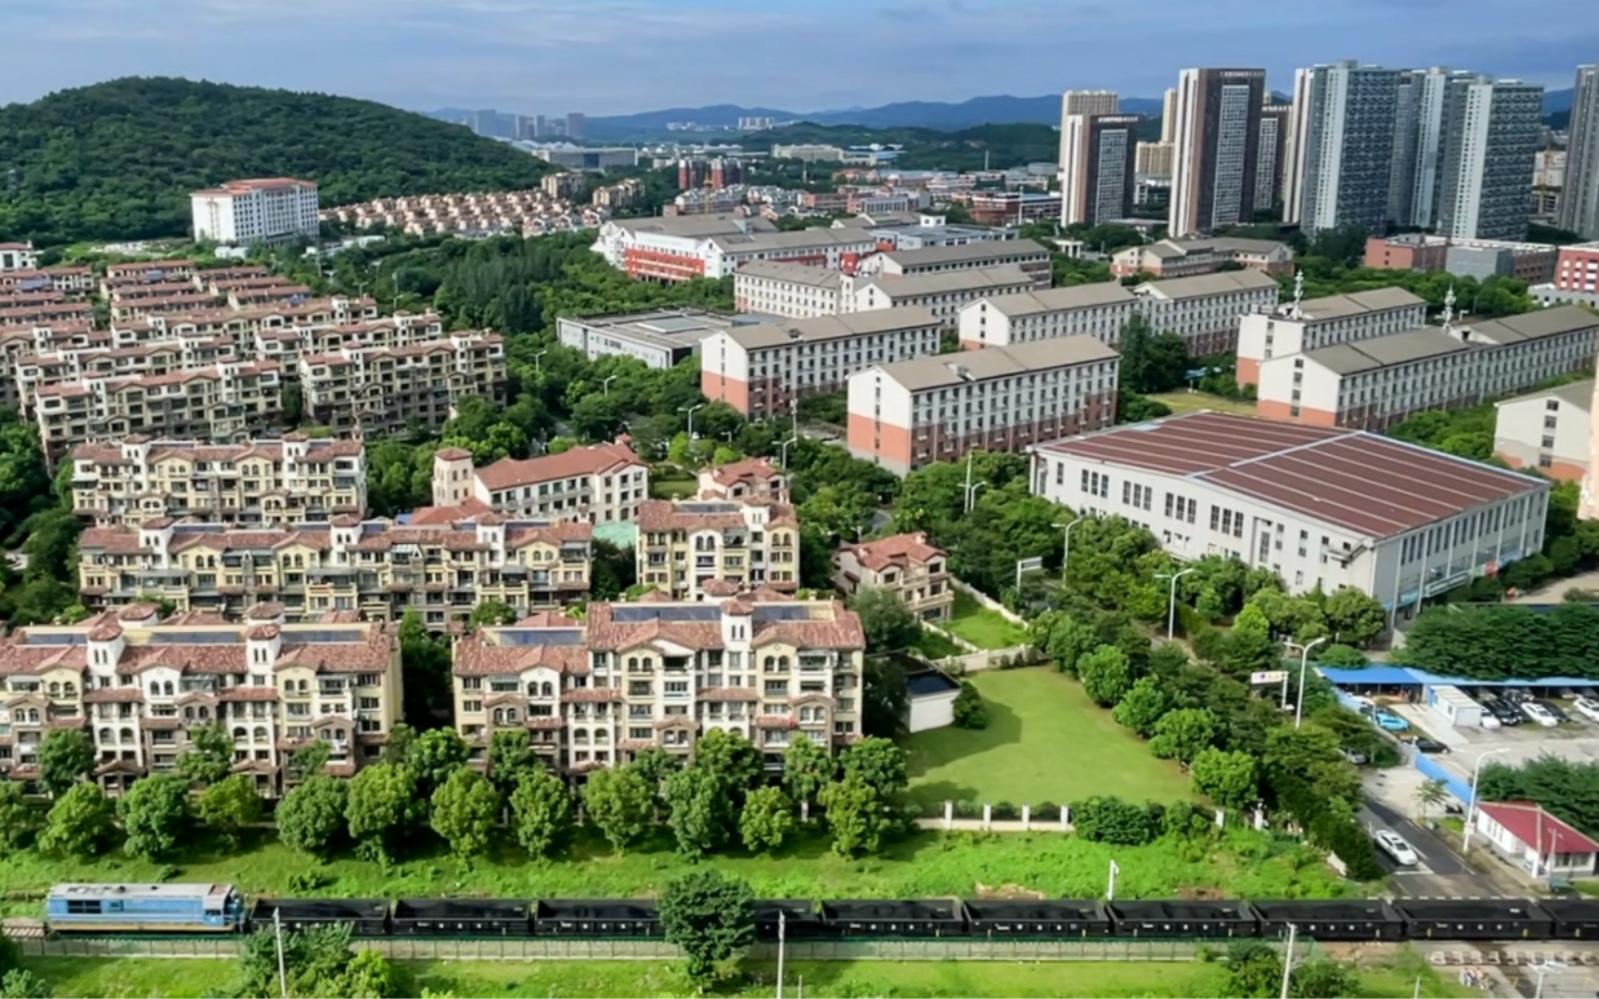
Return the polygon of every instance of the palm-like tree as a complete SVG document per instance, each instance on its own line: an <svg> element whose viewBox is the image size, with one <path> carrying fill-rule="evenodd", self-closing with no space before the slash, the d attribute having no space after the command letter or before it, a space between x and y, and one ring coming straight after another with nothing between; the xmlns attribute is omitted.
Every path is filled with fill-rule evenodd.
<svg viewBox="0 0 1599 999"><path fill-rule="evenodd" d="M1414 797L1420 807L1420 817L1425 820L1430 809L1442 805L1449 798L1449 791L1447 785L1442 780L1427 780L1417 788Z"/></svg>

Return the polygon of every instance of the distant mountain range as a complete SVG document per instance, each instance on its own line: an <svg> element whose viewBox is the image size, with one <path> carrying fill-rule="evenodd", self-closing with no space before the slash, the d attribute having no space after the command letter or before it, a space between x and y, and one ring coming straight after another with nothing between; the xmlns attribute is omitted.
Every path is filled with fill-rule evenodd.
<svg viewBox="0 0 1599 999"><path fill-rule="evenodd" d="M630 115L591 117L584 122L586 139L618 139L648 133L663 133L671 123L691 122L704 126L734 128L741 118L769 117L777 121L807 121L823 125L851 125L875 128L923 128L952 131L990 124L1034 123L1058 125L1062 99L1057 93L1035 97L1019 97L1007 95L977 97L959 103L919 101L894 103L876 107L805 112L725 104L693 108L679 107ZM1121 107L1124 112L1157 117L1163 112L1161 98L1122 98ZM1546 116L1571 109L1572 90L1567 89L1546 92L1543 109ZM444 109L428 113L433 117L459 121L471 112L456 109ZM1286 95L1276 94L1275 98L1286 103Z"/></svg>

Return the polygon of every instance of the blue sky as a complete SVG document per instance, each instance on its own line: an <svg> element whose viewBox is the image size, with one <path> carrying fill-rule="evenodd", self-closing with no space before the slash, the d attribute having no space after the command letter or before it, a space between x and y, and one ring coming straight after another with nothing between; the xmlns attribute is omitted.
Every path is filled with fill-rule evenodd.
<svg viewBox="0 0 1599 999"><path fill-rule="evenodd" d="M420 109L455 106L552 113L576 110L598 115L720 103L810 111L904 100L960 100L983 94L1035 95L1071 88L1112 88L1128 96L1158 97L1182 66L1265 66L1273 89L1287 91L1296 66L1347 58L1388 65L1450 65L1569 88L1577 63L1599 61L1599 0L1310 0L1296 4L1248 0L0 0L0 103L33 99L46 92L125 75L171 75L339 93Z"/></svg>

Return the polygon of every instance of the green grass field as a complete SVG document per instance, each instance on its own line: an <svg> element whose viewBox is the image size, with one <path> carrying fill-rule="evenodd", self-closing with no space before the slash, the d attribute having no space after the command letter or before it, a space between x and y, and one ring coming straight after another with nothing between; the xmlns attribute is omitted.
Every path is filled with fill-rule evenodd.
<svg viewBox="0 0 1599 999"><path fill-rule="evenodd" d="M1175 763L1155 759L1141 741L1088 699L1080 685L1047 666L971 674L970 678L986 701L989 726L980 730L946 728L916 734L907 739L913 798L926 808L940 808L944 800L1038 805L1044 802L1064 803L1097 794L1114 794L1130 800L1171 801L1190 797L1188 785Z"/></svg>
<svg viewBox="0 0 1599 999"><path fill-rule="evenodd" d="M1002 997L1220 997L1227 994L1226 969L1219 963L1022 963L968 962L793 962L785 970L785 992L822 998L851 996ZM415 995L425 989L466 999L478 997L604 999L632 996L696 996L678 967L643 961L589 962L401 962ZM47 979L56 995L91 999L193 999L222 992L236 979L236 964L230 960L32 959L26 964ZM1416 976L1420 974L1423 997L1451 997L1471 994L1410 961L1372 968L1363 975L1363 997L1411 996ZM768 963L750 964L744 982L705 994L726 997L765 997L774 994L775 968Z"/></svg>
<svg viewBox="0 0 1599 999"><path fill-rule="evenodd" d="M911 650L930 660L935 660L963 654L962 648L956 645L946 637L923 629L918 640Z"/></svg>
<svg viewBox="0 0 1599 999"><path fill-rule="evenodd" d="M650 494L653 499L676 499L694 496L698 486L698 479L691 475L679 475L675 476L652 477L650 483Z"/></svg>
<svg viewBox="0 0 1599 999"><path fill-rule="evenodd" d="M1175 391L1148 396L1152 400L1162 403L1169 407L1175 415L1205 410L1251 416L1255 414L1255 403L1231 399L1203 392Z"/></svg>
<svg viewBox="0 0 1599 999"><path fill-rule="evenodd" d="M1025 629L1011 622L996 612L984 607L964 591L956 590L952 619L943 625L945 630L982 649L1003 649L1022 644L1026 641Z"/></svg>

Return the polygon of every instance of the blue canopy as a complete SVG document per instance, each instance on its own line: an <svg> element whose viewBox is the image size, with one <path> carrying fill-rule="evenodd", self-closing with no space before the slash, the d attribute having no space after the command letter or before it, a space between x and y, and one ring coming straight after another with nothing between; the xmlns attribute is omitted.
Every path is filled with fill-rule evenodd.
<svg viewBox="0 0 1599 999"><path fill-rule="evenodd" d="M1316 671L1337 686L1403 686L1446 685L1480 687L1509 687L1554 688L1565 687L1588 688L1599 687L1599 680L1587 678L1555 677L1534 679L1487 680L1463 677L1452 677L1435 674L1419 668L1380 663L1373 663L1364 668L1355 669L1318 665Z"/></svg>

